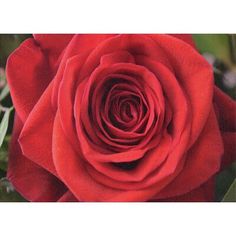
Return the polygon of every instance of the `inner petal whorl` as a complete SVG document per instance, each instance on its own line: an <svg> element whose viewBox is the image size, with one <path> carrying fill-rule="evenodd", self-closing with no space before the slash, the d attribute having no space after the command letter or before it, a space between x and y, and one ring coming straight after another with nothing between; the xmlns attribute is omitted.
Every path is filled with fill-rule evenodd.
<svg viewBox="0 0 236 236"><path fill-rule="evenodd" d="M150 142L152 142L151 147L158 142L154 141L161 131L162 119L164 113L163 104L163 95L157 78L150 72L141 66L128 64L121 63L106 67L100 67L96 69L86 82L82 98L82 108L87 107L87 111L81 114L81 121L85 130L85 139L87 135L92 145L98 145L98 150L103 149L105 154L108 150L114 153L121 153L133 150L139 150L140 148L144 151L144 147ZM139 158L135 157L128 158L134 160ZM159 88L154 90L153 85ZM149 81L152 83L150 87Z"/></svg>

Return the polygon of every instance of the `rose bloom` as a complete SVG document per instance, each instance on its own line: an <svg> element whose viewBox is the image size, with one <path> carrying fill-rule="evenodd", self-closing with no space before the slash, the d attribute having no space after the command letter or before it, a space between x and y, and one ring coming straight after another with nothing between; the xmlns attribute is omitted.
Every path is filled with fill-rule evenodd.
<svg viewBox="0 0 236 236"><path fill-rule="evenodd" d="M214 86L213 69L197 51L191 37L187 35L37 35L24 41L10 56L7 63L7 77L16 113L10 151L8 177L14 186L27 200L34 201L213 201L215 176L223 167L231 163L235 157L236 127L236 103Z"/></svg>

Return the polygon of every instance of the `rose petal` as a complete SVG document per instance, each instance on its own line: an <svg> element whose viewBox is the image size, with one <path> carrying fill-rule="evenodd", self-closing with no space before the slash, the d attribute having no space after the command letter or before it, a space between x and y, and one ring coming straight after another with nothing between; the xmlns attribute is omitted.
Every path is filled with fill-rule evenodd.
<svg viewBox="0 0 236 236"><path fill-rule="evenodd" d="M57 201L60 202L78 202L78 201L73 194L69 191L68 191Z"/></svg>
<svg viewBox="0 0 236 236"><path fill-rule="evenodd" d="M166 198L173 197L178 195L182 195L193 190L208 180L212 176L217 173L220 167L221 159L223 152L223 146L220 131L219 131L217 122L213 109L210 114L203 130L197 141L193 146L187 153L186 162L182 171L173 181L173 182L160 192L156 197L161 199L162 198Z"/></svg>
<svg viewBox="0 0 236 236"><path fill-rule="evenodd" d="M191 108L189 105L188 99L174 75L166 66L158 62L149 59L149 58L141 56L137 56L136 59L137 63L143 65L155 74L159 81L165 95L165 100L167 100L172 112L171 122L173 127L171 134L174 141L173 145L179 142L179 138L184 129L186 129L186 123L191 121Z"/></svg>
<svg viewBox="0 0 236 236"><path fill-rule="evenodd" d="M214 177L203 184L199 187L183 195L177 196L175 197L158 200L153 200L155 201L168 202L211 202L215 200L215 182Z"/></svg>
<svg viewBox="0 0 236 236"><path fill-rule="evenodd" d="M101 57L105 55L113 53L117 51L125 51L131 54L135 58L136 55L144 55L149 57L164 64L171 70L172 68L170 64L168 59L162 49L148 36L144 35L127 34L125 35L121 35L115 36L108 38L99 44L92 50L85 63L82 70L81 74L85 77L89 76L95 69L100 63Z"/></svg>
<svg viewBox="0 0 236 236"><path fill-rule="evenodd" d="M174 37L166 35L151 35L152 39L155 41L158 46L162 48L174 69L175 74L177 79L188 96L192 111L192 128L190 140L190 146L196 141L202 130L205 124L212 106L213 88L213 72L212 68L208 62L195 50L191 46L180 40Z"/></svg>
<svg viewBox="0 0 236 236"><path fill-rule="evenodd" d="M144 137L148 132L150 128L154 121L154 112L155 110L153 100L159 100L159 104L156 104L157 107L164 110L164 102L161 88L157 80L153 74L148 71L143 67L127 63L118 63L111 66L107 67L102 66L97 68L92 74L88 81L84 86L78 87L77 91L75 109L76 114L77 118L76 120L80 123L80 119L77 117L81 115L82 123L84 124L86 131L90 139L95 140L95 143L101 143L101 137L97 137L94 128L91 123L91 119L89 117L89 106L91 106L89 100L92 94L96 105L102 98L103 93L101 89L100 90L100 85L104 83L110 79L105 76L111 75L111 79L113 79L113 72L119 74L123 75L128 74L132 74L141 77L136 79L135 83L139 81L140 86L144 88L150 86L149 90L152 90L155 96L148 100L150 104L150 108L152 111L148 120L145 131L142 133L132 132L118 128L108 121L104 120L107 127L112 136L123 140L130 139L137 141L139 137ZM97 113L98 119L95 114L95 119L97 119L98 125L105 135L109 138L105 129L103 129L101 122L99 123L100 118L98 112ZM145 142L148 142L151 137L146 136ZM81 133L81 129L79 128L81 124L78 124L77 126L79 130L77 131ZM93 111L98 111L99 107L98 105L96 110L93 106ZM164 114L158 114L160 118ZM161 118L159 121L161 127ZM156 130L155 127L151 132ZM96 124L96 120L92 122ZM124 76L119 76L124 79ZM79 135L80 140L81 139L81 135ZM99 98L95 96L99 95Z"/></svg>
<svg viewBox="0 0 236 236"><path fill-rule="evenodd" d="M74 147L78 146L78 141L75 130L75 124L73 107L74 105L75 94L76 88L76 84L80 82L80 79L79 74L81 66L82 66L87 54L80 54L82 55L72 57L72 58L67 61L64 72L63 73L63 77L60 85L58 97L58 108L59 114L63 128L64 131L67 136Z"/></svg>
<svg viewBox="0 0 236 236"><path fill-rule="evenodd" d="M129 52L125 51L118 51L113 53L107 54L105 54L105 55L101 57L101 64L105 65L103 66L108 66L117 63L131 63L135 64L135 62L134 58Z"/></svg>
<svg viewBox="0 0 236 236"><path fill-rule="evenodd" d="M222 160L222 164L221 168L224 169L234 161L236 160L236 102L227 95L222 92L219 88L215 87L214 99L215 105L215 110L217 115L218 121L222 134L222 136L224 144L224 154Z"/></svg>
<svg viewBox="0 0 236 236"><path fill-rule="evenodd" d="M80 156L76 154L70 143L68 142L61 126L58 114L55 119L53 135L53 159L58 173L60 177L70 190L76 197L80 201L145 201L151 198L155 193L159 189L155 186L147 189L132 191L123 191L112 188L107 187L95 181L88 173L84 165L84 162Z"/></svg>
<svg viewBox="0 0 236 236"><path fill-rule="evenodd" d="M42 96L30 114L24 125L24 126L20 135L19 141L23 154L31 160L41 166L55 175L57 175L55 169L52 159L52 137L53 125L55 113L52 108L51 103L51 98L53 83L51 83Z"/></svg>
<svg viewBox="0 0 236 236"><path fill-rule="evenodd" d="M236 161L236 132L225 132L221 134L223 135L222 136L224 145L224 153L222 158L221 169L223 169L227 167L235 161Z"/></svg>
<svg viewBox="0 0 236 236"><path fill-rule="evenodd" d="M21 120L25 121L28 115L33 108L36 103L41 95L48 85L52 78L52 71L48 64L47 59L40 48L33 39L27 39L12 53L8 59L6 69L7 78L14 106Z"/></svg>
<svg viewBox="0 0 236 236"><path fill-rule="evenodd" d="M57 107L58 92L59 88L63 75L67 60L74 56L79 55L86 53L90 53L95 47L105 40L113 36L114 35L104 34L83 34L79 35L75 35L68 45L63 53L57 73L55 77L55 82L53 90L52 102L54 107ZM81 76L82 79L85 76Z"/></svg>
<svg viewBox="0 0 236 236"><path fill-rule="evenodd" d="M194 41L192 37L192 35L188 34L170 34L170 36L175 37L182 40L183 41L187 43L192 46L192 47L196 49L196 46Z"/></svg>
<svg viewBox="0 0 236 236"><path fill-rule="evenodd" d="M154 179L155 173L160 172L162 165L166 159L171 145L170 137L167 135L162 138L161 146L160 144L156 149L152 150L145 154L145 156L141 158L137 164L136 168L126 171L122 169L117 168L116 166L112 166L112 159L110 164L106 164L98 162L91 162L94 168L88 165L87 169L90 175L99 182L103 184L117 189L134 190L143 188L148 187L156 181L150 181L150 179Z"/></svg>
<svg viewBox="0 0 236 236"><path fill-rule="evenodd" d="M56 61L60 55L69 43L73 37L75 35L71 34L34 34L35 41L39 44L42 49L47 55L51 60L55 60Z"/></svg>
<svg viewBox="0 0 236 236"><path fill-rule="evenodd" d="M17 191L26 199L30 201L42 201L47 202L52 201L52 202L56 201L63 195L66 190L66 188L63 183L54 176L36 164L25 157L22 153L19 144L17 140L23 125L16 113L15 117L14 128L11 141L9 157L7 176Z"/></svg>
<svg viewBox="0 0 236 236"><path fill-rule="evenodd" d="M220 128L224 133L224 131L229 132L236 132L236 102L227 95L220 90L219 88L215 87L214 94L214 101L216 106L217 112Z"/></svg>

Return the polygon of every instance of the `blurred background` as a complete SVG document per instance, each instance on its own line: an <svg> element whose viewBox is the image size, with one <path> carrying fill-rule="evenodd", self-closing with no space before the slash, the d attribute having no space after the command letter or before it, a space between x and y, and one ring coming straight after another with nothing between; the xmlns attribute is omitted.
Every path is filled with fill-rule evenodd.
<svg viewBox="0 0 236 236"><path fill-rule="evenodd" d="M21 34L12 34L8 35L0 34L0 202L22 201L26 201L20 194L16 192L10 182L7 180L6 175L8 159L8 147L11 136L14 116L14 110L6 81L5 68L7 59L10 53L16 48L27 38L32 37L31 35ZM215 84L222 90L234 99L236 99L236 35L230 34L194 34L193 38L199 51L213 67L215 79ZM233 163L230 167L217 175L215 201L236 201L236 163Z"/></svg>

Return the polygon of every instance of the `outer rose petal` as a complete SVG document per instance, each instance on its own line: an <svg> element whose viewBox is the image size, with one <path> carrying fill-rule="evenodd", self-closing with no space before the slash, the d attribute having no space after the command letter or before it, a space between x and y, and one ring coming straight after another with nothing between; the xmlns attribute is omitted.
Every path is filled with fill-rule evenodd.
<svg viewBox="0 0 236 236"><path fill-rule="evenodd" d="M63 72L62 79L58 93L58 109L60 116L62 126L67 137L73 145L73 146L77 146L78 142L78 141L74 124L73 104L74 102L75 85L78 81L74 78L78 78L80 68L86 58L86 55L82 54L78 55L80 56L75 56L69 59L68 60L66 64L65 68Z"/></svg>
<svg viewBox="0 0 236 236"><path fill-rule="evenodd" d="M52 88L53 84L51 83L33 109L24 125L24 126L20 135L19 141L23 154L31 160L41 166L55 175L57 175L55 169L52 159L52 140L53 124L55 116L55 112L53 110L51 106L51 96Z"/></svg>
<svg viewBox="0 0 236 236"><path fill-rule="evenodd" d="M178 196L170 198L168 198L160 200L160 201L165 202L210 202L214 201L215 186L214 177L210 179L210 180L203 184L199 187L183 195Z"/></svg>
<svg viewBox="0 0 236 236"><path fill-rule="evenodd" d="M194 48L196 48L194 41L192 38L192 35L188 34L169 34L172 36L182 40L190 45Z"/></svg>
<svg viewBox="0 0 236 236"><path fill-rule="evenodd" d="M68 191L57 201L60 202L78 202L78 201L73 194L69 191Z"/></svg>
<svg viewBox="0 0 236 236"><path fill-rule="evenodd" d="M68 141L61 126L58 114L54 122L53 141L53 159L58 173L70 190L76 197L80 201L95 201L100 198L104 199L104 195L107 197L111 197L115 195L121 191L105 187L105 186L97 184L88 174L84 164L80 157L77 155Z"/></svg>
<svg viewBox="0 0 236 236"><path fill-rule="evenodd" d="M27 39L12 53L8 59L7 64L6 71L8 83L9 85L14 106L21 120L25 121L28 115L48 85L51 79L51 70L48 63L47 59L41 50L35 42L34 39Z"/></svg>
<svg viewBox="0 0 236 236"><path fill-rule="evenodd" d="M189 98L189 102L191 106L192 116L192 129L190 140L189 139L190 146L196 141L202 130L207 120L212 106L213 86L214 81L213 78L213 72L211 67L207 61L195 50L190 46L182 41L174 37L167 35L151 35L152 39L157 43L155 44L162 48L174 69L174 72L178 81Z"/></svg>
<svg viewBox="0 0 236 236"><path fill-rule="evenodd" d="M162 192L156 196L158 199L167 198L179 195L182 195L191 191L199 186L209 179L212 176L217 173L220 168L221 158L223 151L223 146L222 141L218 127L217 121L213 109L202 132L197 141L189 151L188 151L185 165L181 173L174 179L172 183L165 188Z"/></svg>
<svg viewBox="0 0 236 236"><path fill-rule="evenodd" d="M37 43L39 44L43 51L47 56L52 66L56 64L61 54L66 47L69 43L73 36L72 34L35 34L34 37Z"/></svg>
<svg viewBox="0 0 236 236"><path fill-rule="evenodd" d="M55 56L58 56L66 47L74 35L72 34L34 34L34 37L35 39L39 44L43 50Z"/></svg>
<svg viewBox="0 0 236 236"><path fill-rule="evenodd" d="M236 132L236 102L229 97L229 96L222 92L219 88L215 87L214 100L216 107L216 111L218 115L220 129L224 132L224 131L229 132Z"/></svg>
<svg viewBox="0 0 236 236"><path fill-rule="evenodd" d="M222 135L223 140L224 144L224 154L222 159L221 168L223 169L230 165L231 164L235 161L236 161L236 132L224 132Z"/></svg>
<svg viewBox="0 0 236 236"><path fill-rule="evenodd" d="M218 115L218 120L221 131L224 144L224 154L222 160L222 169L226 167L236 160L236 102L231 99L230 97L225 94L219 89L216 86L215 91L214 98L216 114Z"/></svg>
<svg viewBox="0 0 236 236"><path fill-rule="evenodd" d="M138 190L130 191L124 191L108 187L104 185L99 183L90 176L84 164L84 162L78 154L76 154L71 145L67 140L61 125L59 116L57 115L55 119L54 125L53 138L53 158L58 174L63 181L79 201L147 201L150 197L154 195L157 190L156 185L150 188ZM157 187L160 188L160 186Z"/></svg>
<svg viewBox="0 0 236 236"><path fill-rule="evenodd" d="M66 186L54 176L25 157L22 153L19 144L17 140L22 127L22 123L17 115L15 117L14 129L12 137L10 149L9 162L7 176L8 178L19 193L25 198L30 201L43 201L47 202L52 201L57 201L63 195L66 190Z"/></svg>
<svg viewBox="0 0 236 236"><path fill-rule="evenodd" d="M81 55L83 53L88 53L95 48L95 47L108 38L112 36L113 35L103 34L84 34L80 35L75 35L67 46L65 50L62 55L59 67L57 73L55 77L55 83L53 91L53 104L56 108L57 105L58 93L59 88L63 75L67 60L72 57L75 56Z"/></svg>

